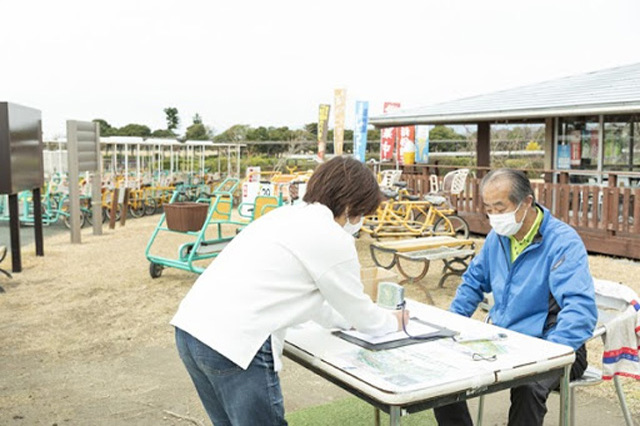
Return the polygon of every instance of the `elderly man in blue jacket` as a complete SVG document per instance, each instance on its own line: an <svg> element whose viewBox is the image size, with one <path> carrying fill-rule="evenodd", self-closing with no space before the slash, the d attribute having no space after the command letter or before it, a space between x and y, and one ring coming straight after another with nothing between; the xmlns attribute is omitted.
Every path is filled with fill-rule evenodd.
<svg viewBox="0 0 640 426"><path fill-rule="evenodd" d="M572 347L576 352L576 359L571 370L571 379L581 377L587 366L585 343L592 335L597 319L594 288L584 244L573 228L552 216L548 210L537 203L529 180L522 172L508 169L499 169L491 172L482 180L480 189L484 207L493 230L489 233L479 255L473 260L465 274L450 308L452 312L467 316L472 315L486 293L493 292L495 303L490 312L491 321L496 325L532 336ZM520 386L511 389L511 406L509 412L509 425L542 425L546 411L546 401L550 391L559 386L560 374L556 377ZM460 402L434 409L439 425L473 425L466 402Z"/></svg>

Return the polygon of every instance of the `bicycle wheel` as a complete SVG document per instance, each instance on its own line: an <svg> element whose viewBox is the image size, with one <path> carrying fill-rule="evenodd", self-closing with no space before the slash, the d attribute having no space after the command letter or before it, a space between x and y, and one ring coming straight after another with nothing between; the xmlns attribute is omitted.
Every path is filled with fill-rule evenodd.
<svg viewBox="0 0 640 426"><path fill-rule="evenodd" d="M145 206L143 201L141 200L136 200L131 204L129 204L129 213L130 211L132 217L137 218L138 218L142 217L145 213Z"/></svg>
<svg viewBox="0 0 640 426"><path fill-rule="evenodd" d="M71 228L71 218L70 214L64 214L63 217L63 222L65 226L69 229ZM80 213L80 228L84 228L84 227L86 223L86 219L84 214L81 210Z"/></svg>
<svg viewBox="0 0 640 426"><path fill-rule="evenodd" d="M82 210L86 221L89 226L93 226L93 221L92 210L90 209L84 209Z"/></svg>
<svg viewBox="0 0 640 426"><path fill-rule="evenodd" d="M467 239L469 235L469 227L467 223L464 219L459 216L455 215L449 215L445 217L449 220L448 221L441 217L437 220L434 226L433 230L434 234L439 235L444 235L448 234L459 238Z"/></svg>
<svg viewBox="0 0 640 426"><path fill-rule="evenodd" d="M109 221L110 219L110 208L106 207L103 207L103 223ZM119 221L121 217L121 206L119 203L116 207L116 221Z"/></svg>
<svg viewBox="0 0 640 426"><path fill-rule="evenodd" d="M157 206L157 202L154 198L150 197L144 200L144 214L147 215L152 215L156 213Z"/></svg>

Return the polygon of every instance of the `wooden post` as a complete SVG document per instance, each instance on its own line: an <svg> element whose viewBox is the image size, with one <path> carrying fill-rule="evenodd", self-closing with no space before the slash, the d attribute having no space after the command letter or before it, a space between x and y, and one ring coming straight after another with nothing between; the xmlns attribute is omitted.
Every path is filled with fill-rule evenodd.
<svg viewBox="0 0 640 426"><path fill-rule="evenodd" d="M559 184L564 185L569 184L569 176L568 172L564 172L564 171L559 173Z"/></svg>
<svg viewBox="0 0 640 426"><path fill-rule="evenodd" d="M490 127L491 127L489 122L481 122L477 124L478 129L477 134L477 146L476 148L477 164L478 167L490 167ZM482 178L486 174L486 170L478 170L478 178Z"/></svg>
<svg viewBox="0 0 640 426"><path fill-rule="evenodd" d="M130 188L125 188L121 211L120 226L125 226L126 219L128 210L128 204L129 198Z"/></svg>
<svg viewBox="0 0 640 426"><path fill-rule="evenodd" d="M550 170L554 169L554 135L555 129L554 122L555 122L554 118L546 118L545 121L544 160L544 170ZM550 173L547 181L547 173L545 173L545 181L551 183L553 178Z"/></svg>
<svg viewBox="0 0 640 426"><path fill-rule="evenodd" d="M119 188L115 187L113 191L112 195L110 211L110 215L109 228L111 229L115 229L116 219L116 215L118 202L118 198Z"/></svg>

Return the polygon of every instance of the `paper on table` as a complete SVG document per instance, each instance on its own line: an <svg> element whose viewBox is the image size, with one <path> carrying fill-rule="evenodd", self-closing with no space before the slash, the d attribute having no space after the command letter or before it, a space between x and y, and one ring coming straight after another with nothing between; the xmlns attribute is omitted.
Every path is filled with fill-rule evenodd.
<svg viewBox="0 0 640 426"><path fill-rule="evenodd" d="M386 343L409 338L404 331L402 331L391 333L381 336L375 337L367 334L352 330L347 331L343 331L343 333L357 338L372 344ZM440 330L415 319L410 319L409 323L406 326L407 333L412 336L417 336L437 332Z"/></svg>

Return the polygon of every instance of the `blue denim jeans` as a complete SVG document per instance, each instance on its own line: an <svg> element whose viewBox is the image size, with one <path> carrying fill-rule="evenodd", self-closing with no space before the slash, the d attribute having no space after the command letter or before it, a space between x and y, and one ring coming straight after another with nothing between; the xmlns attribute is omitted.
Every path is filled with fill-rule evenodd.
<svg viewBox="0 0 640 426"><path fill-rule="evenodd" d="M273 368L273 358L270 338L268 338L255 356L248 368L244 370L222 355L181 329L175 328L176 343L179 354L193 382L208 415L215 426L240 426L271 425L276 426L287 425L284 415L283 399L278 375Z"/></svg>

